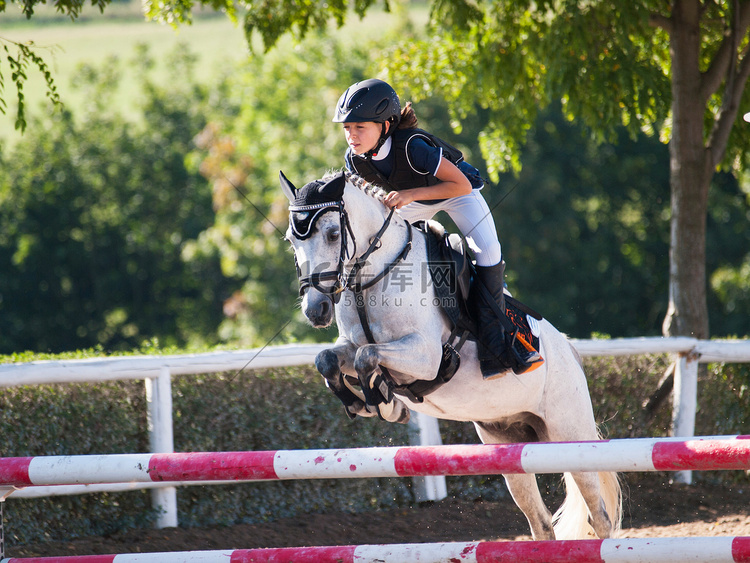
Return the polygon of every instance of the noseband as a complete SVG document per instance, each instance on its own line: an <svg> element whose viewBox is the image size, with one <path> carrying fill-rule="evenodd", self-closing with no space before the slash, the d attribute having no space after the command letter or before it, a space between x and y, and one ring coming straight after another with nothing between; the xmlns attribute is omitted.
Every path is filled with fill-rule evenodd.
<svg viewBox="0 0 750 563"><path fill-rule="evenodd" d="M355 262L347 276L344 272L346 260L351 257L348 250L348 236L350 236L354 247L352 254L356 256L357 250L356 238L353 232L343 200L307 205L289 205L289 212L315 212L305 232L298 232L290 215L290 220L292 231L296 237L300 239L308 237L318 219L326 212L332 210L338 210L341 229L341 243L338 262L336 270L331 270L320 272L314 272L307 276L303 276L295 255L295 263L300 287L298 295L303 296L306 290L312 286L322 293L328 295L338 304L342 292L350 290L358 293L370 287L382 279L395 268L397 264L409 254L412 244L412 226L407 222L408 239L400 254L379 274L365 284L357 281L361 270L365 266L370 255L381 246L381 239L390 224L395 208L391 209L383 224L371 241L368 248ZM336 280L330 288L321 287L320 282L329 280Z"/></svg>

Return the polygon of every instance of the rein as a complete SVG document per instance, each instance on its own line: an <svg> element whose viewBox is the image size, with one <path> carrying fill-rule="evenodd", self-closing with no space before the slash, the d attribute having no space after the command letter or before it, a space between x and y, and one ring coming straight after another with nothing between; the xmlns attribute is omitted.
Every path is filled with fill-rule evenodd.
<svg viewBox="0 0 750 563"><path fill-rule="evenodd" d="M381 280L393 270L399 263L407 257L412 247L413 236L411 224L407 221L407 242L399 255L390 263L385 268L381 273L376 276L366 284L354 283L361 269L365 266L370 255L380 247L380 240L390 224L395 208L391 208L390 212L381 228L375 236L367 250L360 258L358 258L350 271L345 288L350 289L356 294L371 287Z"/></svg>
<svg viewBox="0 0 750 563"><path fill-rule="evenodd" d="M400 261L405 259L412 247L413 236L411 224L406 220L408 237L404 248L394 261L387 265L385 269L366 284L348 284L348 289L353 290L356 310L366 338L369 344L377 344L370 327L367 313L366 302L363 292L377 283L393 270ZM390 403L393 398L393 391L392 387L394 380L389 371L384 365L380 365L381 375L375 377L368 382L360 379L360 384L366 403L376 405L383 402ZM357 262L350 273L357 273L365 263L367 256L377 248L372 243L370 248ZM392 208L388 218L376 237L377 240L386 229L394 212L394 208ZM378 415L382 420L382 416L378 408ZM350 282L354 279L350 275Z"/></svg>
<svg viewBox="0 0 750 563"><path fill-rule="evenodd" d="M411 225L407 220L407 241L399 255L383 269L380 273L367 283L363 284L355 281L360 271L366 264L367 260L372 253L380 247L380 239L390 224L395 208L391 208L390 212L382 226L363 255L358 258L350 271L345 288L351 290L354 294L354 301L361 327L369 344L376 344L368 319L366 303L363 292L376 284L392 271L399 263L407 257L412 248L413 236L413 230ZM381 375L376 376L369 381L360 380L360 386L367 404L379 405L383 402L390 403L393 397L393 391L392 387L394 380L389 371L384 365L380 365ZM383 418L379 408L378 417Z"/></svg>

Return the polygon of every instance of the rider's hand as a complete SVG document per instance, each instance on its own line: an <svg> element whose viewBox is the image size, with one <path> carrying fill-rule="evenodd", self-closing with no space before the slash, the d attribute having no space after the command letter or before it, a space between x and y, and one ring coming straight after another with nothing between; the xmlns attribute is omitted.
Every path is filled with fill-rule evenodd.
<svg viewBox="0 0 750 563"><path fill-rule="evenodd" d="M403 191L393 191L389 192L385 198L385 204L392 208L400 209L402 207L414 201L414 199L410 193L409 194L410 190Z"/></svg>

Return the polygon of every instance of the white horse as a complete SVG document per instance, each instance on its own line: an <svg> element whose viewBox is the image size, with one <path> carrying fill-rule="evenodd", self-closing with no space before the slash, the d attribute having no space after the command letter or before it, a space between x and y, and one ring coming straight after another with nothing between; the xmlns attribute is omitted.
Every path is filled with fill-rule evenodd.
<svg viewBox="0 0 750 563"><path fill-rule="evenodd" d="M349 416L378 416L392 422L408 422L409 409L443 419L473 422L483 443L583 441L600 439L580 358L568 339L545 320L539 322L540 351L546 362L538 369L518 376L511 371L496 380L482 379L475 342L467 339L460 351L460 366L451 379L419 400L399 393L400 386L435 378L441 365L444 344L451 336L451 324L442 309L434 304L433 286L425 282L426 238L381 202L386 192L346 172L309 183L299 190L280 173L283 191L290 201L290 226L286 236L294 250L301 286L302 310L313 327L328 327L335 317L339 335L333 347L320 353L315 362L330 388L344 402ZM554 517L543 502L534 474L504 474L510 494L527 518L534 540L608 538L620 529L622 499L618 476L613 472L565 474L566 499ZM385 402L373 405L369 395L380 390Z"/></svg>

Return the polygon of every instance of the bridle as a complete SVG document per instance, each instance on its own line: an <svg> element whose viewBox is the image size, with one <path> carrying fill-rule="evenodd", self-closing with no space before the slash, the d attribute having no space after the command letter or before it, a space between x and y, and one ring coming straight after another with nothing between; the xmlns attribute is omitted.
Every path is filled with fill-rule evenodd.
<svg viewBox="0 0 750 563"><path fill-rule="evenodd" d="M348 274L344 273L346 259L350 257L347 236L351 236L354 247L353 256L357 251L356 238L353 231L342 199L337 201L307 205L290 205L289 212L302 211L316 211L311 219L305 233L299 233L296 229L290 213L290 219L292 230L298 238L309 236L314 224L323 213L330 210L338 210L340 219L341 241L338 264L336 269L322 272L314 272L307 276L302 276L299 266L295 260L300 287L300 297L311 285L327 296L337 305L343 292L349 290L354 293L354 304L367 341L371 344L375 344L375 339L369 324L366 302L362 293L377 283L390 273L409 253L412 247L413 235L411 224L407 221L407 240L399 255L378 274L366 283L362 283L358 278L370 255L381 247L381 238L390 225L395 209L391 208L381 227L372 239L366 251L360 256L356 258ZM383 376L378 376L380 397L387 403L392 399L392 392L388 382L392 382L393 378L385 366L379 365ZM367 403L376 405L382 402L367 381L360 381L360 387ZM332 287L326 288L320 287L319 282L332 279L336 280Z"/></svg>
<svg viewBox="0 0 750 563"><path fill-rule="evenodd" d="M290 227L296 238L301 239L308 237L318 219L326 212L333 210L338 210L341 229L341 245L336 269L319 272L314 272L304 277L295 254L295 264L299 285L299 296L302 297L309 287L313 286L319 291L332 297L337 303L346 285L344 273L344 266L346 261L350 256L348 248L348 235L351 236L354 247L354 255L357 250L356 238L353 233L343 201L321 203L309 205L290 205ZM292 217L292 212L310 212L314 210L314 214L305 232L298 232ZM334 285L328 288L322 286L320 282L334 280Z"/></svg>
<svg viewBox="0 0 750 563"><path fill-rule="evenodd" d="M395 268L399 262L405 259L411 250L413 237L411 225L407 222L407 242L399 255L378 274L366 283L362 283L358 278L370 255L381 246L381 238L391 223L395 208L391 209L382 226L371 240L368 248L361 256L357 257L348 274L344 273L346 261L357 253L357 244L343 200L307 205L289 205L291 230L297 238L306 238L312 230L319 217L327 211L338 210L341 229L340 250L336 269L318 272L303 276L295 255L295 263L298 277L300 298L310 286L327 295L337 304L345 290L350 290L358 294L379 282ZM304 233L298 232L291 217L292 212L311 212L315 212ZM348 251L348 238L350 236L354 247L351 255ZM335 280L331 287L322 287L320 282Z"/></svg>

